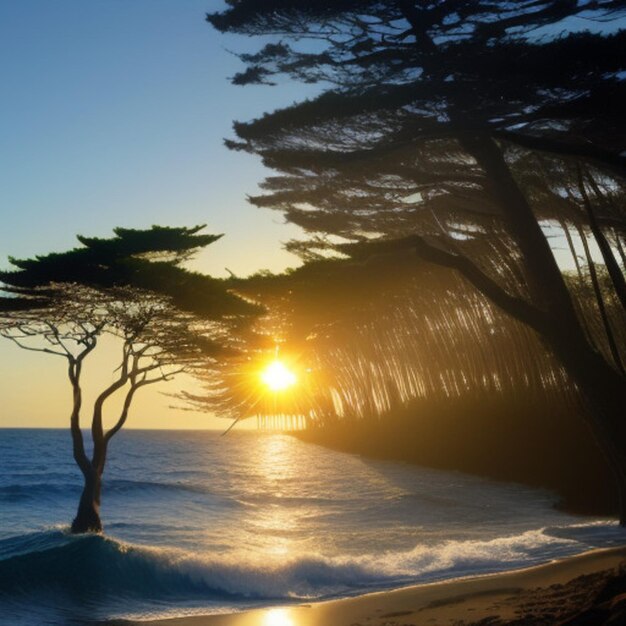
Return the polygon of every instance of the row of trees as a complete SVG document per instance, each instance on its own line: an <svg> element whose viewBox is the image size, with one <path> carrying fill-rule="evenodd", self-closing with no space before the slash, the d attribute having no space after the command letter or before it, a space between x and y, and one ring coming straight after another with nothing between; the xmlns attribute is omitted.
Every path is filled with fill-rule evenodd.
<svg viewBox="0 0 626 626"><path fill-rule="evenodd" d="M279 414L305 417L310 425L332 424L338 420L375 419L412 399L505 393L517 396L550 393L575 397L575 387L560 364L545 349L528 328L507 317L485 297L471 289L466 280L443 269L424 263L414 263L407 252L370 259L365 263L329 260L311 262L299 269L278 277L265 275L229 281L236 291L263 304L269 313L254 325L257 340L247 340L245 350L237 358L223 361L204 377L210 393L193 399L226 417ZM299 386L293 394L283 393L271 398L261 390L252 394L260 367L278 344L281 358L298 374ZM594 326L598 323L593 315L589 320Z"/></svg>
<svg viewBox="0 0 626 626"><path fill-rule="evenodd" d="M264 275L230 282L238 292L265 305L269 313L255 323L259 341L249 340L237 357L219 361L205 376L206 392L187 397L194 405L230 419L256 415L260 428L306 431L299 436L349 451L540 485L557 491L570 508L590 513L614 513L616 503L609 487L611 475L590 439L579 392L562 364L545 347L531 329L509 317L473 288L463 277L432 264L413 260L411 251L370 257L364 262L327 260L310 262L285 276ZM601 340L605 332L585 266L581 265L582 279L574 270L565 274L587 329ZM271 394L262 384L259 375L278 345L280 360L297 375L298 385L290 389ZM603 265L597 267L600 289L607 294L611 282ZM618 301L607 302L606 313L612 319L621 319ZM618 345L626 345L626 326L616 327Z"/></svg>
<svg viewBox="0 0 626 626"><path fill-rule="evenodd" d="M626 32L615 28L625 9L622 1L526 0L519 2L416 0L323 2L234 0L226 10L208 16L208 21L219 31L275 38L256 52L240 55L247 68L233 78L236 84L271 83L281 76L322 85L321 96L234 126L237 139L226 142L229 147L257 154L278 173L264 181L265 194L251 199L254 204L278 209L311 235L290 245L307 259L337 251L359 258L401 249L413 251L414 257L454 271L503 312L532 330L563 366L586 402L589 425L613 470L620 495L620 520L626 524L626 387L623 335L626 290L622 265L626 224L624 212L624 129ZM552 245L555 235L571 244L573 231L585 249L586 262L575 261L580 275L588 274L602 322L602 334L590 329L569 281L556 259ZM601 285L589 241L597 244L610 281Z"/></svg>

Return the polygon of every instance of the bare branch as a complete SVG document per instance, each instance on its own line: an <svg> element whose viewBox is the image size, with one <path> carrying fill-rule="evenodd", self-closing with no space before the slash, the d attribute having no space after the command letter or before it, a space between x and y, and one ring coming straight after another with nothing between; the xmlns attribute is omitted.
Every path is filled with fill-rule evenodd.
<svg viewBox="0 0 626 626"><path fill-rule="evenodd" d="M61 352L57 351L47 348L38 348L31 346L26 345L22 343L18 338L7 333L3 331L0 331L0 335L14 342L16 345L25 350L39 352L61 356L67 358L68 356L66 352Z"/></svg>

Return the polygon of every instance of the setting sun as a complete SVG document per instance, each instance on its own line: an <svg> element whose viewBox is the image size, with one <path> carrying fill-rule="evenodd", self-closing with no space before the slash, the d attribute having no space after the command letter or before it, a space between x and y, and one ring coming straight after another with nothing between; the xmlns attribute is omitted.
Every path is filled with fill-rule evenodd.
<svg viewBox="0 0 626 626"><path fill-rule="evenodd" d="M284 363L278 360L275 360L266 367L261 374L261 380L267 387L273 391L282 391L290 387L295 384L297 379L294 373L287 368Z"/></svg>

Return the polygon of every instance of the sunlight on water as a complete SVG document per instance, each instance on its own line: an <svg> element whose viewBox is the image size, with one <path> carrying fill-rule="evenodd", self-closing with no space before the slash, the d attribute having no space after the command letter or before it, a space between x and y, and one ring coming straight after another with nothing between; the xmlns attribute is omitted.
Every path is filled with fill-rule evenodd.
<svg viewBox="0 0 626 626"><path fill-rule="evenodd" d="M290 553L293 548L293 542L289 537L297 527L297 513L288 511L277 505L271 505L263 510L255 519L251 521L252 526L257 529L260 535L265 536L264 546L267 553L275 555L285 555Z"/></svg>
<svg viewBox="0 0 626 626"><path fill-rule="evenodd" d="M280 495L281 484L286 484L298 474L302 472L302 467L298 467L298 461L302 462L302 458L298 459L297 454L297 449L293 446L292 441L289 437L279 435L271 437L263 437L260 443L258 452L260 464L257 470L261 478L268 482L268 487L273 489L278 488L279 492L274 495Z"/></svg>
<svg viewBox="0 0 626 626"><path fill-rule="evenodd" d="M286 507L282 504L281 499L288 499L294 495L294 490L299 491L297 476L303 472L302 464L298 465L298 460L294 454L294 446L290 444L290 438L283 436L272 437L263 437L258 450L259 465L256 470L263 485L263 490L272 495L276 501L265 506L250 522L265 539L265 549L269 554L280 555L286 555L293 551L293 542L291 538L299 525L299 518L303 515L304 509Z"/></svg>
<svg viewBox="0 0 626 626"><path fill-rule="evenodd" d="M287 610L282 608L276 608L272 609L265 614L263 621L262 626L294 626L294 621L290 618Z"/></svg>

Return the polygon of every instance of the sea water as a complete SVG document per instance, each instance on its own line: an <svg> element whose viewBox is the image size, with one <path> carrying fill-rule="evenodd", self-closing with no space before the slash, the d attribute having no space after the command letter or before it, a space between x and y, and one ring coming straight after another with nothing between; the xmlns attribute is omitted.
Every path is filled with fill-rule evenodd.
<svg viewBox="0 0 626 626"><path fill-rule="evenodd" d="M626 535L614 521L576 517L554 509L555 495L514 484L496 483L463 474L373 460L325 449L283 434L232 431L225 436L209 431L122 431L112 440L104 480L101 511L105 534L73 536L68 533L81 490L81 477L73 461L69 432L62 430L0 430L0 623L15 625L72 624L117 618L138 619L241 610L245 608L344 596L416 583L519 568L600 547L625 543Z"/></svg>

